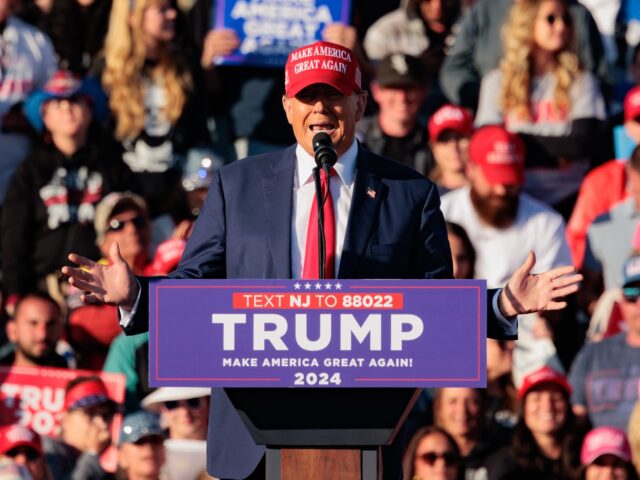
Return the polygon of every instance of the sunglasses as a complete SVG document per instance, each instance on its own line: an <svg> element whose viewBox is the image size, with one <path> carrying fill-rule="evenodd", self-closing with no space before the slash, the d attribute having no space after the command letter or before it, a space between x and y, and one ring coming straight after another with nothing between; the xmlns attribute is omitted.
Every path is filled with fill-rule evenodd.
<svg viewBox="0 0 640 480"><path fill-rule="evenodd" d="M19 455L24 454L28 461L32 461L36 460L40 458L40 453L34 449L29 447L24 446L20 446L10 450L6 452L6 456L11 458L15 458Z"/></svg>
<svg viewBox="0 0 640 480"><path fill-rule="evenodd" d="M117 232L123 230L128 223L132 223L137 229L141 229L147 225L146 219L142 216L137 216L132 219L126 220L110 219L107 229L108 232Z"/></svg>
<svg viewBox="0 0 640 480"><path fill-rule="evenodd" d="M191 398L185 400L179 401L175 400L171 400L164 402L165 406L168 410L172 410L178 407L181 402L185 402L189 408L195 409L199 407L201 403L201 397Z"/></svg>
<svg viewBox="0 0 640 480"><path fill-rule="evenodd" d="M566 13L561 15L555 14L550 14L545 17L545 18L547 22L550 26L553 26L558 19L562 20L563 24L566 25L571 25L572 21L572 18L570 14Z"/></svg>
<svg viewBox="0 0 640 480"><path fill-rule="evenodd" d="M635 303L640 296L640 287L625 287L627 288L623 288L623 298L628 302Z"/></svg>
<svg viewBox="0 0 640 480"><path fill-rule="evenodd" d="M453 466L457 464L459 460L459 458L455 453L451 452L446 452L442 453L430 451L420 455L420 459L430 466L434 466L438 459L443 459L446 466Z"/></svg>
<svg viewBox="0 0 640 480"><path fill-rule="evenodd" d="M106 423L110 423L118 412L118 409L114 408L109 408L94 407L90 408L74 408L68 412L76 412L80 414L90 418L99 417L103 419Z"/></svg>

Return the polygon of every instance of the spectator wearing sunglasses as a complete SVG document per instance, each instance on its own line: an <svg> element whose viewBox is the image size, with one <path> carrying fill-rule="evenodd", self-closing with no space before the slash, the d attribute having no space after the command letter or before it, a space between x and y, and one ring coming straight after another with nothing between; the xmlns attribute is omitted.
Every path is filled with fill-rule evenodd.
<svg viewBox="0 0 640 480"><path fill-rule="evenodd" d="M0 459L8 459L21 466L26 468L31 476L32 480L54 480L45 462L41 439L39 434L32 429L18 424L12 424L0 428Z"/></svg>
<svg viewBox="0 0 640 480"><path fill-rule="evenodd" d="M634 254L628 258L624 265L624 279L619 300L619 306L627 330L596 343L586 344L575 359L570 372L569 377L573 390L572 399L573 409L578 417L588 418L594 427L609 426L625 429L634 406L639 397L638 386L640 379L640 290L640 255Z"/></svg>
<svg viewBox="0 0 640 480"><path fill-rule="evenodd" d="M146 269L149 265L150 226L147 205L143 198L135 194L127 192L111 192L102 199L95 209L94 225L96 234L96 243L103 258L102 262L107 263L109 249L113 243L117 243L123 257L135 272L148 273ZM112 341L120 334L115 308L107 305L85 305L76 301L77 291L69 301L71 308L68 320L69 340L76 352L80 368L98 370L102 369Z"/></svg>
<svg viewBox="0 0 640 480"><path fill-rule="evenodd" d="M581 440L569 402L571 388L565 376L545 365L525 377L518 391L518 397L521 407L521 412L513 436L512 444L498 451L486 461L486 466L489 480L532 480L536 479L555 480L569 480L576 477L581 462L578 454Z"/></svg>
<svg viewBox="0 0 640 480"><path fill-rule="evenodd" d="M21 295L37 289L49 292L59 303L63 303L59 270L66 263L69 252L80 250L91 256L96 252L93 224L96 204L110 191L131 188L132 174L115 153L117 147L100 130L98 122L104 115L106 104L100 93L99 84L89 79L81 79L68 71L58 71L43 87L32 94L24 104L25 115L38 135L37 144L32 152L17 169L9 184L4 203L1 234L3 283L9 298L8 304L13 307Z"/></svg>
<svg viewBox="0 0 640 480"><path fill-rule="evenodd" d="M551 205L563 215L565 219L569 217L581 183L594 158L605 116L605 105L595 75L582 69L578 56L573 47L575 34L572 17L566 0L521 0L514 3L505 26L504 54L499 68L488 73L482 80L476 120L476 126L504 124L508 131L519 134L526 146L526 180L523 191Z"/></svg>
<svg viewBox="0 0 640 480"><path fill-rule="evenodd" d="M594 428L585 437L581 451L581 461L584 467L578 480L598 480L602 479L625 480L638 480L638 475L632 462L632 453L630 444L624 431L613 427L604 427Z"/></svg>
<svg viewBox="0 0 640 480"><path fill-rule="evenodd" d="M112 475L105 471L100 463L99 456L112 444L111 431L111 424L119 408L118 404L111 399L102 380L96 376L82 376L68 382L65 391L63 412L61 420L61 432L59 438L44 437L43 443L46 459L54 478L58 480L72 479L101 480L111 479Z"/></svg>
<svg viewBox="0 0 640 480"><path fill-rule="evenodd" d="M160 415L160 421L162 426L167 429L167 438L164 443L167 456L166 470L170 479L194 478L200 473L206 471L206 444L210 396L210 388L163 387L156 390L142 400L141 404L144 409ZM184 465L185 461L178 461L186 455L190 458L189 465Z"/></svg>
<svg viewBox="0 0 640 480"><path fill-rule="evenodd" d="M441 70L440 83L445 94L452 103L476 110L478 102L481 78L498 66L503 55L502 34L504 25L508 19L510 8L518 1L514 0L478 0L474 2L465 2L472 5L459 23L454 45L448 53ZM576 35L576 45L581 62L585 68L597 75L601 83L608 85L611 81L599 31L588 9L578 1L569 1L568 5Z"/></svg>
<svg viewBox="0 0 640 480"><path fill-rule="evenodd" d="M462 461L455 441L447 432L438 427L426 426L417 430L408 445L403 456L403 480L428 480L432 479L443 480L460 480L464 479Z"/></svg>
<svg viewBox="0 0 640 480"><path fill-rule="evenodd" d="M206 440L210 388L163 387L156 390L143 399L141 404L144 409L161 414L161 422L168 430L168 438L182 440Z"/></svg>
<svg viewBox="0 0 640 480"><path fill-rule="evenodd" d="M176 267L183 251L184 246L183 242L166 241L159 246L153 259L149 258L150 230L149 215L146 202L141 196L127 192L113 192L104 198L97 208L95 227L97 234L97 242L103 256L102 263L108 263L109 253L112 244L117 243L119 252L133 271L143 275L162 275L167 274ZM100 357L97 362L106 371L126 374L127 379L126 392L126 406L128 413L139 409L141 399L151 392L148 386L148 334L128 338L122 334L117 319L117 308L107 305L90 305L82 304L69 315L69 322L72 333L76 330L81 335L85 332L94 332L91 337L100 339ZM173 240L179 240L186 232L180 232L180 225L174 233ZM88 352L93 356L97 355L95 348L91 347ZM96 335L97 328L103 329L104 334Z"/></svg>
<svg viewBox="0 0 640 480"><path fill-rule="evenodd" d="M118 470L115 477L119 480L159 480L162 468L165 462L164 437L163 432L156 415L145 411L140 411L128 415L124 418L118 443Z"/></svg>

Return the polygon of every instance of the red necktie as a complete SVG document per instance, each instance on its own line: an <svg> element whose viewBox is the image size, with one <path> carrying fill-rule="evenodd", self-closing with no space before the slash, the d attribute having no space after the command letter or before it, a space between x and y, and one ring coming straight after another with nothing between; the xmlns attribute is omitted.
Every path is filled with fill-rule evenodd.
<svg viewBox="0 0 640 480"><path fill-rule="evenodd" d="M323 196L327 197L323 207L324 219L325 249L325 278L334 278L335 251L336 249L336 232L333 202L328 179L324 170L320 170L321 186ZM318 224L317 203L317 197L314 197L310 212L307 235L302 279L319 279L319 273ZM335 170L332 168L330 174L331 177L336 174Z"/></svg>

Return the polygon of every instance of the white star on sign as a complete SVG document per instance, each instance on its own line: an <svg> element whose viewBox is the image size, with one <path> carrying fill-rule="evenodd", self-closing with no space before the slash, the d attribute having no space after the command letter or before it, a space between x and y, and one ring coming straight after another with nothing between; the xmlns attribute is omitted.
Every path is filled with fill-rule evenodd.
<svg viewBox="0 0 640 480"><path fill-rule="evenodd" d="M305 291L306 290L310 290L311 288L311 284L307 282L307 283L304 284Z"/></svg>
<svg viewBox="0 0 640 480"><path fill-rule="evenodd" d="M342 284L341 283L337 283L334 286L336 291L337 290L341 290L342 286Z"/></svg>
<svg viewBox="0 0 640 480"><path fill-rule="evenodd" d="M331 290L332 286L332 283L331 285L328 281L325 285L325 289L327 290Z"/></svg>
<svg viewBox="0 0 640 480"><path fill-rule="evenodd" d="M318 282L318 283L315 284L315 288L316 290L320 290L322 288L322 284Z"/></svg>
<svg viewBox="0 0 640 480"><path fill-rule="evenodd" d="M295 290L300 290L301 286L301 284L297 282L293 285Z"/></svg>

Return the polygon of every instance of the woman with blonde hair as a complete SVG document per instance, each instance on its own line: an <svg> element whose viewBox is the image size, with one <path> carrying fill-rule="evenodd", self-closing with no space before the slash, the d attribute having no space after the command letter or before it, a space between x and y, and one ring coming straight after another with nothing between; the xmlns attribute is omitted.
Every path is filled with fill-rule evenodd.
<svg viewBox="0 0 640 480"><path fill-rule="evenodd" d="M591 156L596 148L601 122L605 117L605 107L596 79L591 73L583 71L573 46L574 40L573 20L566 0L522 0L514 3L503 33L504 54L499 68L487 74L482 81L476 124L480 126L490 124L503 124L508 130L521 136L527 148L527 167L525 191L555 207L566 217L570 214L581 182L590 165Z"/></svg>
<svg viewBox="0 0 640 480"><path fill-rule="evenodd" d="M188 47L182 39L181 30L182 20L173 0L114 0L105 44L103 61L99 68L103 86L108 95L114 134L124 149L123 158L140 181L142 194L148 202L153 217L166 213L175 213L176 204L183 205L184 199L174 197L180 191L181 169L184 157L189 149L208 143L204 111L197 101L200 71L197 61L191 61Z"/></svg>

